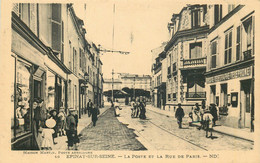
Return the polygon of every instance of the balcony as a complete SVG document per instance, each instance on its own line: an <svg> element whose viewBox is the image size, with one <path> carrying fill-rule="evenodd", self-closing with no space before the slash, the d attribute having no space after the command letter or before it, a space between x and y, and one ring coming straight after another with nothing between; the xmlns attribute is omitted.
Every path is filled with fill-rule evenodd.
<svg viewBox="0 0 260 163"><path fill-rule="evenodd" d="M206 98L206 92L186 92L186 98Z"/></svg>
<svg viewBox="0 0 260 163"><path fill-rule="evenodd" d="M202 58L188 59L183 59L183 68L195 67L200 66L205 66L206 68L206 57L204 57Z"/></svg>
<svg viewBox="0 0 260 163"><path fill-rule="evenodd" d="M252 49L248 50L243 52L244 60L247 60L251 58L252 56Z"/></svg>

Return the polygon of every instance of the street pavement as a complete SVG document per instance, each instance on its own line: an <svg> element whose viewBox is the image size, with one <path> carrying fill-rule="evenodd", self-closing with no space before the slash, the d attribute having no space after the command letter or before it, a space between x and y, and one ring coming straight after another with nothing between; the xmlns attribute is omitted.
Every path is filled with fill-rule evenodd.
<svg viewBox="0 0 260 163"><path fill-rule="evenodd" d="M82 150L134 150L132 151L141 150L146 150L146 148L135 138L136 136L132 130L126 127L128 126L123 124L118 121L118 120L114 115L114 110L112 109L108 109L106 113L98 119L97 123L95 127L91 124L87 127L81 132L82 136L80 140L80 144L79 149Z"/></svg>
<svg viewBox="0 0 260 163"><path fill-rule="evenodd" d="M190 127L188 124L187 118L184 119L183 129L179 129L176 120L173 116L159 113L148 109L146 113L147 118L145 121L138 118L131 118L131 106L123 106L119 117L115 117L113 109L106 108L101 110L101 114L98 119L96 127L93 127L89 117L83 117L79 122L79 131L82 135L80 141L79 150L122 150L126 151L131 150L131 151L146 150L192 150L196 151L229 150L252 150L254 145L253 142L244 140L219 133L213 133L213 139L207 138L206 139L204 130L199 130L195 127ZM60 147L56 145L56 149L66 149L66 137L62 137L58 143Z"/></svg>
<svg viewBox="0 0 260 163"><path fill-rule="evenodd" d="M175 118L170 116L157 113L147 109L146 115L148 120L141 120L138 118L131 118L131 109L128 105L121 110L121 117L117 118L123 123L130 125L127 127L134 129L138 136L144 138L142 139L146 141L141 141L141 143L148 144L147 148L150 150L148 146L154 147L150 149L152 150L211 150L248 150L253 149L253 142L248 141L218 133L213 133L213 139L207 138L205 136L205 130L199 130L195 127L189 127L187 117L184 121L183 129L179 129L177 122Z"/></svg>

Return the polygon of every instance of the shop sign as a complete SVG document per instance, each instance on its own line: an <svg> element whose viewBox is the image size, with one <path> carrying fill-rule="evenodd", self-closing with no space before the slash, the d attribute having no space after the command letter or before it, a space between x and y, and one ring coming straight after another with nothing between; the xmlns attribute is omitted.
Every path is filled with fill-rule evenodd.
<svg viewBox="0 0 260 163"><path fill-rule="evenodd" d="M241 69L234 71L230 72L215 76L207 78L207 84L212 83L223 81L230 80L230 79L234 79L244 77L251 76L251 67L246 67L248 68Z"/></svg>

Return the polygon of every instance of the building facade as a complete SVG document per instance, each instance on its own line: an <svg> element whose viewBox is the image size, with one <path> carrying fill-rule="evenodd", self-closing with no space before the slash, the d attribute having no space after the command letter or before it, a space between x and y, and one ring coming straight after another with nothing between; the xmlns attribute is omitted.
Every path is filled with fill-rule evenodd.
<svg viewBox="0 0 260 163"><path fill-rule="evenodd" d="M39 149L42 137L38 133L39 126L36 125L34 99L44 99L43 107L48 111L54 110L59 111L60 108L65 108L66 112L70 108L75 108L78 112L80 118L83 113L83 110L86 106L86 100L92 98L87 89L86 85L90 87L91 82L86 83L86 76L90 76L88 72L97 67L93 62L93 53L91 53L91 46L85 38L84 22L75 15L74 9L72 4L25 4L13 4L12 17L12 40L11 45L12 75L12 83L11 88L13 92L11 99L13 105L11 121L11 141L12 149ZM95 74L90 78L98 78ZM99 56L98 50L95 56ZM99 70L103 69L99 65Z"/></svg>
<svg viewBox="0 0 260 163"><path fill-rule="evenodd" d="M166 85L167 91L166 95L167 100L166 105L171 109L177 106L178 103L182 103L185 112L190 111L192 106L196 103L202 104L200 103L204 100L206 100L205 79L204 72L205 74L207 60L206 56L207 50L207 42L206 38L209 30L207 14L207 5L188 5L183 8L179 14L173 14L172 16L171 23L168 24L168 28L171 35L171 38L165 47L166 56L167 60L167 81Z"/></svg>
<svg viewBox="0 0 260 163"><path fill-rule="evenodd" d="M152 56L153 61L152 70L151 68L152 74L151 89L152 101L152 105L159 108L165 109L166 101L166 89L167 71L167 66L166 53L164 52L164 48L166 44L167 43L163 43L160 47L153 50L152 49L152 53L153 57Z"/></svg>
<svg viewBox="0 0 260 163"><path fill-rule="evenodd" d="M210 21L210 30L208 36L208 51L207 59L208 57L207 71L205 74L206 78L207 104L216 103L220 110L220 121L222 125L238 128L249 128L253 129L254 111L254 78L255 34L255 14L253 6L235 5L209 5Z"/></svg>
<svg viewBox="0 0 260 163"><path fill-rule="evenodd" d="M131 93L133 97L130 97L123 100L122 98L121 101L121 102L125 100L128 101L127 104L131 99L128 98L134 98L138 96L136 95L135 97L135 90L143 90L149 92L151 91L151 79L150 75L141 75L125 73L115 73L113 76L113 80L111 79L104 79L103 87L104 85L103 91L111 91L112 89L115 91L119 91L120 93L127 94L127 93L122 90L127 89L131 89L132 91L132 93ZM106 97L106 100L104 101L110 100L111 97ZM150 93L149 94L150 96Z"/></svg>

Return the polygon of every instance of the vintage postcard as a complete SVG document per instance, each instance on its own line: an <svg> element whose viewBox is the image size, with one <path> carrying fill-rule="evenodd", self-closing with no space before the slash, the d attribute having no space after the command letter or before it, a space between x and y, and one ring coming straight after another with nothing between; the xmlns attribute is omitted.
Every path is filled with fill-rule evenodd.
<svg viewBox="0 0 260 163"><path fill-rule="evenodd" d="M1 101L2 107L1 130L1 162L42 162L53 161L72 162L76 161L83 162L137 162L250 162L255 163L260 162L259 129L258 91L259 79L257 74L259 46L259 1L191 1L169 0L92 0L66 1L10 1L2 0L1 5Z"/></svg>

